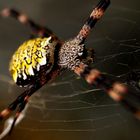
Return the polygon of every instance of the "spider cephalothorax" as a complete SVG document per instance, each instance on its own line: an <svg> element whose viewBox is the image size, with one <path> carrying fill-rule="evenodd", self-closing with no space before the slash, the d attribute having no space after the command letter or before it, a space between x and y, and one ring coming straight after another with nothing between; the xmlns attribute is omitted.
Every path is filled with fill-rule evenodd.
<svg viewBox="0 0 140 140"><path fill-rule="evenodd" d="M30 84L31 84L32 80L35 80L35 78L39 71L40 71L40 67L46 65L46 74L51 71L52 68L54 63L54 52L57 41L53 40L52 42L52 37L47 37L49 38L38 38L29 40L23 43L17 50L14 54L10 63L10 67L9 69L12 75L14 80L18 85L23 86Z"/></svg>
<svg viewBox="0 0 140 140"><path fill-rule="evenodd" d="M72 70L76 67L74 66L78 66L80 63L80 58L83 54L84 48L84 44L80 42L82 41L77 38L73 38L75 39L72 39L68 41L67 41L62 45L60 50L59 53L59 60L58 64L62 67L71 69Z"/></svg>

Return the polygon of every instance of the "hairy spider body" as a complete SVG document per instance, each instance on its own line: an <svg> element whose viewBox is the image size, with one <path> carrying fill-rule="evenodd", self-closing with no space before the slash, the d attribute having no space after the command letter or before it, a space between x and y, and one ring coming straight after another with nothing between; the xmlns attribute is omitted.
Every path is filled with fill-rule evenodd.
<svg viewBox="0 0 140 140"><path fill-rule="evenodd" d="M67 41L61 46L59 54L59 61L58 63L61 67L66 68L73 70L74 70L74 68L80 64L80 57L81 59L83 54L84 48L84 44L81 42L82 41L76 38L75 38L73 39L72 39L68 41Z"/></svg>
<svg viewBox="0 0 140 140"><path fill-rule="evenodd" d="M87 65L94 60L94 53L93 49L91 50L86 49L84 43L91 30L99 19L100 19L109 5L111 0L101 0L98 4L93 10L83 26L79 32L74 38L64 42L58 39L53 33L50 29L40 26L32 21L28 17L23 14L21 14L15 10L11 9L5 9L0 13L4 17L11 16L13 17L23 24L29 25L31 28L34 34L39 36L39 38L33 39L26 42L22 44L14 54L10 63L10 71L12 75L14 80L18 85L23 86L28 86L26 90L21 94L5 109L0 113L0 119L2 120L8 116L11 112L17 109L17 111L11 127L10 132L11 132L14 126L17 119L22 111L25 107L31 95L32 95L45 84L55 78L64 69L69 69L78 75L84 78L89 84L94 85L99 88L102 88L114 101L119 102L124 106L130 110L136 117L140 119L140 112L139 108L132 104L128 97L139 98L136 94L131 94L128 88L123 84L119 82L113 81L105 75L98 70L91 67Z"/></svg>
<svg viewBox="0 0 140 140"><path fill-rule="evenodd" d="M50 72L54 64L54 55L55 47L57 43L56 39L52 41L52 37L47 37L49 38L38 38L26 41L20 46L14 54L11 61L10 60L10 65L9 70L15 82L20 86L26 86L32 84L34 79L38 76L38 72L41 70L40 67L45 65L45 72L46 74Z"/></svg>
<svg viewBox="0 0 140 140"><path fill-rule="evenodd" d="M17 85L22 86L32 85L33 84L33 80L36 80L36 77L38 77L38 73L39 73L41 69L42 71L41 66L45 66L44 69L45 74L47 74L51 71L55 61L55 63L63 68L68 68L74 70L74 68L80 64L80 57L81 59L83 54L84 48L84 44L81 44L81 41L76 38L65 42L60 48L58 52L58 55L57 60L55 60L54 55L57 43L59 41L51 39L54 37L49 36L51 37L45 38L38 38L29 40L25 42L21 45L13 55L11 60L9 70L12 75L13 79Z"/></svg>

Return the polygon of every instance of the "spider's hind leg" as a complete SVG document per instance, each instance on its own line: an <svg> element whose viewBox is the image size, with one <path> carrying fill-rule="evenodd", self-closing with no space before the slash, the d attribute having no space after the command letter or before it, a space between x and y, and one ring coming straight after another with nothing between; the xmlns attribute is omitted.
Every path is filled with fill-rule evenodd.
<svg viewBox="0 0 140 140"><path fill-rule="evenodd" d="M15 116L10 129L9 134L11 133L15 125L15 124L21 113L24 109L26 105L28 102L30 96L36 92L34 91L36 91L43 85L39 85L35 84L34 86L30 87L26 90L22 94L18 96L16 100L13 101L15 102L13 102L5 109L1 112L0 113L0 119L1 121L10 115L10 113L11 113L17 109Z"/></svg>
<svg viewBox="0 0 140 140"><path fill-rule="evenodd" d="M78 67L78 64L73 70L76 74L82 77L91 85L93 85L97 87L98 88L102 89L115 101L121 104L131 112L134 114L137 119L140 119L140 107L139 109L140 103L140 98L136 91L131 90L131 89L124 84L119 82L117 82L110 78L106 75L102 73L98 70L88 66L89 65L83 64L85 63L80 63Z"/></svg>
<svg viewBox="0 0 140 140"><path fill-rule="evenodd" d="M11 134L16 122L19 117L21 113L24 109L26 105L28 102L29 97L30 96L26 95L23 102L20 103L17 111L12 124L10 129L9 134Z"/></svg>

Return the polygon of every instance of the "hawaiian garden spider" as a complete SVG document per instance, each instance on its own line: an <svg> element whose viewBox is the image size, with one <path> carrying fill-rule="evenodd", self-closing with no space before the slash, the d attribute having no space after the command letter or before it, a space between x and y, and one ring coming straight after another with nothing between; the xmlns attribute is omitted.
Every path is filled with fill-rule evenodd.
<svg viewBox="0 0 140 140"><path fill-rule="evenodd" d="M87 37L89 33L96 23L102 16L109 5L111 0L101 0L98 4L93 10L91 14L82 28L76 37L65 42L58 39L58 37L53 34L49 29L36 24L25 15L20 13L13 9L5 9L1 12L1 16L6 17L11 16L17 19L18 21L31 27L35 35L40 36L37 38L28 40L21 45L14 54L10 63L10 67L9 69L11 73L16 84L22 87L26 86L27 88L22 94L18 96L16 100L13 102L5 109L0 113L0 119L2 120L8 116L12 111L17 110L14 120L11 127L11 132L13 128L18 117L25 107L31 95L32 95L39 89L48 82L52 80L65 69L69 69L85 79L89 84L94 85L105 90L111 98L120 103L126 107L138 118L140 118L140 113L139 109L128 100L128 97L138 98L136 94L130 94L130 92L126 86L118 82L113 81L96 69L91 68L88 64L92 63L94 59L94 50L89 50L85 48L84 42Z"/></svg>

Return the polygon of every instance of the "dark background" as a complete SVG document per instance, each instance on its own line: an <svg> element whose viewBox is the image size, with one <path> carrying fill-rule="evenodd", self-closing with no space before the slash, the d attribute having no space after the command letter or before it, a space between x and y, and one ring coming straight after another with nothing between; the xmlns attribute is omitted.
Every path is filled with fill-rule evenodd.
<svg viewBox="0 0 140 140"><path fill-rule="evenodd" d="M4 139L7 140L32 140L30 139L39 140L94 140L140 140L140 122L138 121L128 112L121 106L113 101L101 90L91 87L84 81L71 72L67 71L60 76L52 83L45 86L32 97L24 119L14 130L11 136ZM108 75L121 80L125 82L127 76L130 71L140 69L140 65L139 61L140 57L140 0L111 0L111 5L103 17L93 30L86 43L87 47L94 47L96 54L96 61L93 65ZM61 39L65 40L70 38L77 34L81 27L93 8L98 2L98 0L73 0L69 1L65 0L26 0L22 1L16 0L0 0L0 10L6 7L10 7L15 8L25 13L35 21L52 29ZM9 18L6 19L0 18L0 95L0 108L1 110L20 94L22 90L13 83L8 71L8 67L9 61L13 53L20 44L27 40L30 35L30 28L22 25L13 19Z"/></svg>

